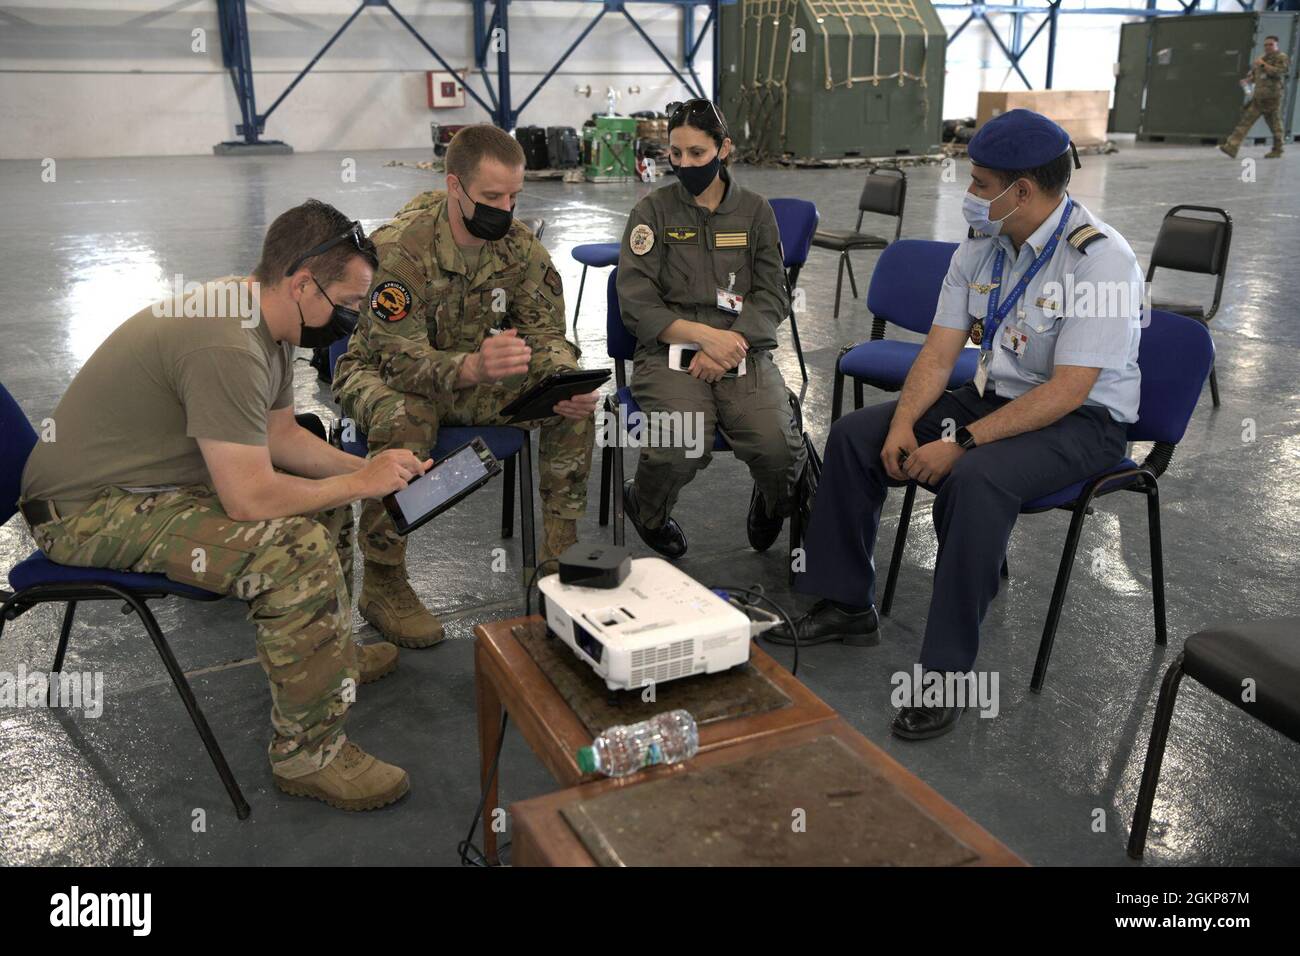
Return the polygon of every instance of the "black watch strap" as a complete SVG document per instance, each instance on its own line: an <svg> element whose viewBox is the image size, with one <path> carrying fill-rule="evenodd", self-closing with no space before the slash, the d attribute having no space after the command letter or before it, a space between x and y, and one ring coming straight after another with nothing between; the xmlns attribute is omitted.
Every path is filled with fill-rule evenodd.
<svg viewBox="0 0 1300 956"><path fill-rule="evenodd" d="M955 441L964 449L969 449L975 447L976 442L973 436L965 426L958 428L955 434Z"/></svg>

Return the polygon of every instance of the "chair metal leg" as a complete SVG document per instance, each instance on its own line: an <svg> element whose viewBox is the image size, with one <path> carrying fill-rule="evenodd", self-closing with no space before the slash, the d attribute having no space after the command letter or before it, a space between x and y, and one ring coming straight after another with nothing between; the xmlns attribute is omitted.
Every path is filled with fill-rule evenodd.
<svg viewBox="0 0 1300 956"><path fill-rule="evenodd" d="M1165 590L1158 490L1158 486L1153 479L1148 479L1150 486L1147 492L1147 502L1152 572L1152 583L1156 636L1156 644L1162 646L1167 645Z"/></svg>
<svg viewBox="0 0 1300 956"><path fill-rule="evenodd" d="M1213 407L1217 408L1220 407L1220 397L1218 385L1216 368L1212 365L1209 378L1210 383Z"/></svg>
<svg viewBox="0 0 1300 956"><path fill-rule="evenodd" d="M837 358L833 385L832 408L830 420L832 424L841 416L842 411L844 384L844 374L840 368L839 359Z"/></svg>
<svg viewBox="0 0 1300 956"><path fill-rule="evenodd" d="M1131 859L1142 859L1155 795L1178 689L1183 675L1183 654L1179 653L1168 669L1163 679L1157 706L1126 852Z"/></svg>
<svg viewBox="0 0 1300 956"><path fill-rule="evenodd" d="M599 526L604 527L609 524L611 472L613 447L606 445L601 449Z"/></svg>
<svg viewBox="0 0 1300 956"><path fill-rule="evenodd" d="M807 383L808 377L804 356L798 332L796 319L793 311L790 312L790 326L792 334L793 342L800 365L802 380Z"/></svg>
<svg viewBox="0 0 1300 956"><path fill-rule="evenodd" d="M1037 693L1041 691L1071 573L1083 524L1088 510L1086 500L1081 500L1074 509L1051 599L1031 682L1031 690Z"/></svg>
<svg viewBox="0 0 1300 956"><path fill-rule="evenodd" d="M524 439L520 449L519 476L522 537L522 555L525 575L530 574L537 565L535 539L532 452L531 448L532 432L524 429Z"/></svg>
<svg viewBox="0 0 1300 956"><path fill-rule="evenodd" d="M50 682L47 688L47 706L54 707L53 702L55 675L61 673L78 601L70 600L66 605L55 655L50 674Z"/></svg>
<svg viewBox="0 0 1300 956"><path fill-rule="evenodd" d="M1007 558L1004 556L1000 572L1001 577L1005 580L1009 580L1009 567Z"/></svg>
<svg viewBox="0 0 1300 956"><path fill-rule="evenodd" d="M579 289L574 309L574 315L572 327L572 335L575 342L577 338L577 323L588 267L584 264L581 275Z"/></svg>
<svg viewBox="0 0 1300 956"><path fill-rule="evenodd" d="M625 546L625 519L623 499L624 471L623 450L620 437L619 442L612 448L613 474L613 485L611 489L611 500L613 508L613 523L614 545L619 546Z"/></svg>
<svg viewBox="0 0 1300 956"><path fill-rule="evenodd" d="M865 388L864 383L860 380L854 379L854 389L855 409L859 410L864 407Z"/></svg>
<svg viewBox="0 0 1300 956"><path fill-rule="evenodd" d="M855 301L858 299L858 292L848 252L844 252L844 262L850 283L851 291Z"/></svg>
<svg viewBox="0 0 1300 956"><path fill-rule="evenodd" d="M847 254L842 251L837 271L837 279L833 317L838 318L840 307L842 283L843 279L844 266L847 259Z"/></svg>
<svg viewBox="0 0 1300 956"><path fill-rule="evenodd" d="M790 540L788 560L788 585L794 586L796 576L794 571L795 553L802 545L803 538L802 511L799 502L796 497L795 506L790 518Z"/></svg>
<svg viewBox="0 0 1300 956"><path fill-rule="evenodd" d="M502 512L501 527L501 537L508 539L513 536L514 510L514 489L517 453L508 457L504 463Z"/></svg>
<svg viewBox="0 0 1300 956"><path fill-rule="evenodd" d="M887 616L890 612L908 529L917 487L913 481L907 484L897 532L883 598L881 602L880 610L881 616Z"/></svg>
<svg viewBox="0 0 1300 956"><path fill-rule="evenodd" d="M147 631L193 722L233 804L238 818L242 820L247 818L251 811L201 710L186 678L151 612L143 601L133 596L128 596L127 601L139 616Z"/></svg>

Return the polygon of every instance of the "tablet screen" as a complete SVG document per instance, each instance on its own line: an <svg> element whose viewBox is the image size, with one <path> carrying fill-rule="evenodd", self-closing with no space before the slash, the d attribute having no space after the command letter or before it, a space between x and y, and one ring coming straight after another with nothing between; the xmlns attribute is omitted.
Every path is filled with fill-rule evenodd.
<svg viewBox="0 0 1300 956"><path fill-rule="evenodd" d="M426 514L472 485L487 473L487 467L472 446L466 446L450 457L437 464L426 473L412 482L405 488L395 493L394 497L407 524L413 524Z"/></svg>

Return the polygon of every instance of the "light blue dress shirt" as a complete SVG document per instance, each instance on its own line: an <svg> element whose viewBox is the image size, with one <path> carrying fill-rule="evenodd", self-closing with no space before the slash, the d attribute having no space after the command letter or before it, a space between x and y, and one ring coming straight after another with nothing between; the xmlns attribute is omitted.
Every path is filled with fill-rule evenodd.
<svg viewBox="0 0 1300 956"><path fill-rule="evenodd" d="M1127 241L1076 201L1057 247L996 330L988 384L1000 397L1015 398L1050 379L1057 364L1101 369L1085 403L1106 408L1115 421L1127 423L1137 420L1141 377L1137 363L1144 290L1143 274ZM1000 248L1006 251L999 296L1002 303L1048 242L1065 211L1066 196L1016 253L1008 236L969 235L954 254L941 291L934 325L968 331L978 317L988 326L988 309L995 255ZM1092 226L1100 235L1080 250L1066 240L1082 226ZM1028 338L1019 355L1008 346L1011 329Z"/></svg>

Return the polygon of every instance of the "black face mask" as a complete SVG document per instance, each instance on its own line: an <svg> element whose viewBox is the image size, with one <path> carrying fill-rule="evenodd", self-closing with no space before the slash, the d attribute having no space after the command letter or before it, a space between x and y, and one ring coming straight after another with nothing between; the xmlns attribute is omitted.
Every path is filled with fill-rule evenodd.
<svg viewBox="0 0 1300 956"><path fill-rule="evenodd" d="M506 237L513 219L513 206L511 211L505 211L493 206L471 200L474 206L473 215L466 216L462 204L461 209L463 220L467 230L472 236L487 241L496 241Z"/></svg>
<svg viewBox="0 0 1300 956"><path fill-rule="evenodd" d="M708 188L718 174L721 167L720 154L715 154L712 160L704 165L690 166L673 165L672 167L679 180L692 196L698 196Z"/></svg>
<svg viewBox="0 0 1300 956"><path fill-rule="evenodd" d="M313 281L326 299L331 304L332 308L329 322L323 326L306 326L300 303L298 306L301 325L299 346L308 349L327 348L334 342L349 335L354 331L359 318L359 312L333 303L314 276Z"/></svg>

